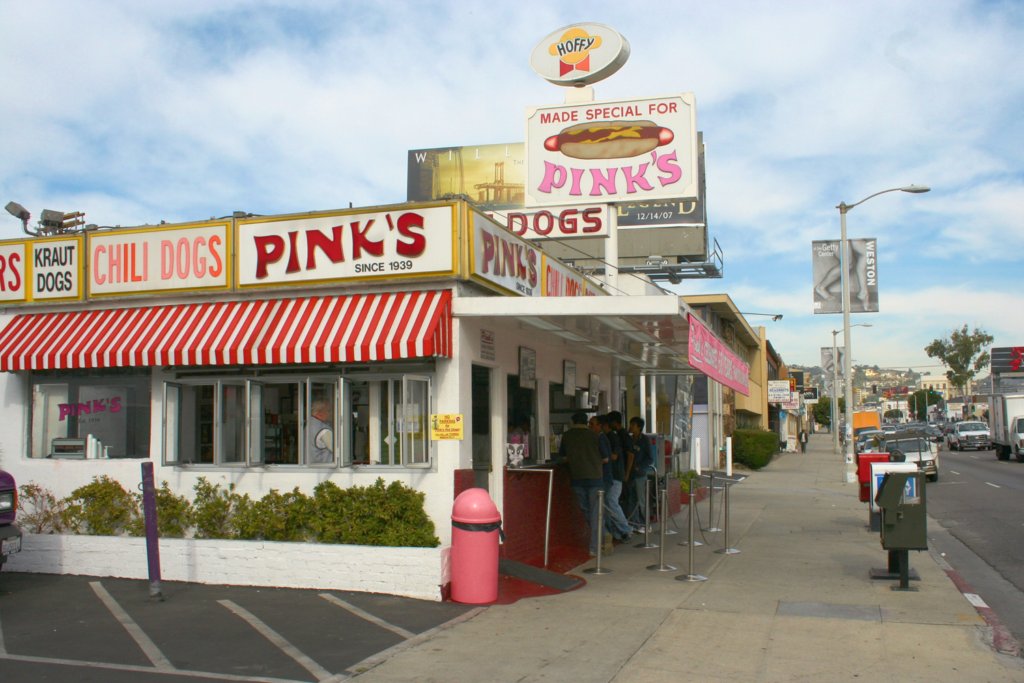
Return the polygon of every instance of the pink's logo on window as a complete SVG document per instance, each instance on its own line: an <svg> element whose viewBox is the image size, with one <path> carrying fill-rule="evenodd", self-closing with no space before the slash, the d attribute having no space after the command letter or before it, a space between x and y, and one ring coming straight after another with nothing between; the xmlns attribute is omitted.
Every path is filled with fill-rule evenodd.
<svg viewBox="0 0 1024 683"><path fill-rule="evenodd" d="M102 399L81 403L59 404L59 421L63 421L70 416L77 416L108 411L114 413L118 412L122 409L121 402L121 397L115 397L110 399Z"/></svg>

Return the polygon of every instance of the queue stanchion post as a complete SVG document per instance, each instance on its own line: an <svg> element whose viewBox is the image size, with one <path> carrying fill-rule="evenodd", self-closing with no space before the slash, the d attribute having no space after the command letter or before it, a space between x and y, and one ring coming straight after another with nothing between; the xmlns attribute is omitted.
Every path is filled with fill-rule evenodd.
<svg viewBox="0 0 1024 683"><path fill-rule="evenodd" d="M694 574L694 553L693 549L695 545L694 536L695 498L691 493L689 499L688 506L689 510L688 533L689 540L688 547L688 566L687 573L676 576L675 579L679 581L690 582L698 582L707 580L707 577L698 574Z"/></svg>
<svg viewBox="0 0 1024 683"><path fill-rule="evenodd" d="M724 487L724 525L723 548L713 551L718 554L738 554L742 551L738 549L730 547L729 540L730 518L729 495L729 491L732 482L726 481Z"/></svg>
<svg viewBox="0 0 1024 683"><path fill-rule="evenodd" d="M598 490L598 513L597 526L598 532L597 536L598 540L597 546L596 563L595 567L583 570L583 573L590 575L602 575L614 573L612 569L602 568L603 552L604 520L604 500L605 492L602 490Z"/></svg>
<svg viewBox="0 0 1024 683"><path fill-rule="evenodd" d="M663 536L672 535L676 535L677 531L669 527L668 526L669 515L667 514L668 506L666 502L665 507L665 512L662 517L661 525L663 530ZM668 494L668 475L666 474L665 478L664 493L667 502ZM665 545L663 541L661 545Z"/></svg>
<svg viewBox="0 0 1024 683"><path fill-rule="evenodd" d="M715 526L714 517L714 502L715 480L715 474L713 470L709 474L710 481L709 486L709 500L708 523L708 527L701 530L705 532L714 533L721 531L721 529Z"/></svg>
<svg viewBox="0 0 1024 683"><path fill-rule="evenodd" d="M704 543L694 538L693 529L693 521L696 511L695 498L697 494L696 491L692 491L693 480L688 478L687 482L688 496L687 510L688 518L688 532L687 539L679 542L678 545L683 546L702 546Z"/></svg>
<svg viewBox="0 0 1024 683"><path fill-rule="evenodd" d="M667 479L666 480L666 487L661 489L661 511L660 540L659 559L658 564L648 566L647 569L653 571L673 571L678 568L665 563L665 538L668 513Z"/></svg>
<svg viewBox="0 0 1024 683"><path fill-rule="evenodd" d="M644 519L644 542L635 546L636 548L649 549L655 549L659 547L657 543L653 543L650 539L650 532L651 528L650 519L650 478L647 477L645 484Z"/></svg>

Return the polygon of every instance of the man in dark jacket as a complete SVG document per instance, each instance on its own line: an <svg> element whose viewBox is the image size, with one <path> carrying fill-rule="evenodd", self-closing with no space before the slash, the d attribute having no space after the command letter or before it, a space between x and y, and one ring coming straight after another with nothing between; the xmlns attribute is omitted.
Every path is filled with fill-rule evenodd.
<svg viewBox="0 0 1024 683"><path fill-rule="evenodd" d="M598 415L591 418L589 424L592 429L598 432L603 454L606 443L609 455L609 462L605 469L605 531L624 543L632 539L632 528L628 523L622 510L619 500L625 476L625 468L622 447L617 434L609 427L607 415Z"/></svg>
<svg viewBox="0 0 1024 683"><path fill-rule="evenodd" d="M598 435L587 427L588 418L586 412L578 411L571 416L573 426L562 435L559 453L560 459L568 463L572 488L575 492L580 506L591 528L589 553L593 556L597 554L597 548L602 539L598 523L598 491L603 490L603 468Z"/></svg>

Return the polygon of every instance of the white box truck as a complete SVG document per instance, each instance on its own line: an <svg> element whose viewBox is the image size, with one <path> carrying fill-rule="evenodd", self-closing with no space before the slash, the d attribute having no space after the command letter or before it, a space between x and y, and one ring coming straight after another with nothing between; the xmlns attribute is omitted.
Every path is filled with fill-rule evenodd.
<svg viewBox="0 0 1024 683"><path fill-rule="evenodd" d="M1024 462L1024 395L991 395L989 399L989 412L991 429L990 433L993 447L999 460L1007 460L1011 454L1015 456L1018 462Z"/></svg>

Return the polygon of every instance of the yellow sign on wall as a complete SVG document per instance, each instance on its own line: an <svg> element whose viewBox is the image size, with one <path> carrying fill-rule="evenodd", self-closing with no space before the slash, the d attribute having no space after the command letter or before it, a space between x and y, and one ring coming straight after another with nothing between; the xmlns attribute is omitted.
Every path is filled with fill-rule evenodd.
<svg viewBox="0 0 1024 683"><path fill-rule="evenodd" d="M431 426L431 440L461 440L464 438L463 425L463 416L460 414L434 414L430 416Z"/></svg>

